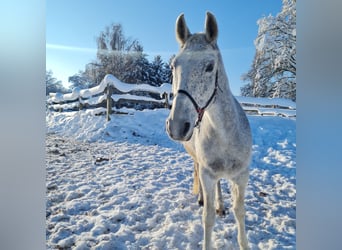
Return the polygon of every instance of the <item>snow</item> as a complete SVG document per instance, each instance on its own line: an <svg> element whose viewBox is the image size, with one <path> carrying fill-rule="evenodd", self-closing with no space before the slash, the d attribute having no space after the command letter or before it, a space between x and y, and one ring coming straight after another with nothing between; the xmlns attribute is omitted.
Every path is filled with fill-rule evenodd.
<svg viewBox="0 0 342 250"><path fill-rule="evenodd" d="M104 116L94 116L95 110L74 112L47 112L46 119L47 128L46 147L47 198L46 205L46 249L201 249L203 233L201 223L202 208L197 204L197 197L191 193L193 168L193 162L180 144L170 140L165 131L165 120L169 112L167 109L140 111L126 110L130 115L113 114L107 123ZM248 116L251 125L253 137L253 153L250 179L246 194L246 227L248 239L252 249L296 249L296 119L266 116ZM228 181L222 181L222 189L227 216L217 217L213 235L214 244L217 249L238 249L236 224L231 208L229 185Z"/></svg>
<svg viewBox="0 0 342 250"><path fill-rule="evenodd" d="M59 93L50 93L50 96L47 101L48 107L54 110L70 110L77 109L82 104L87 104L94 105L99 104L106 100L107 100L107 93L104 92L107 86L113 86L124 94L112 94L111 97L114 102L117 102L122 99L140 102L145 101L157 103L165 103L165 99L163 98L159 100L146 96L139 96L128 93L132 91L141 91L153 93L158 93L162 98L164 93L167 93L169 97L171 93L171 84L165 83L158 87L145 84L131 84L123 83L114 76L110 74L107 74L98 86L88 89L84 89L74 88L72 93L65 94L63 95ZM236 98L240 103L245 111L255 114L269 116L269 115L273 116L296 117L296 103L289 99L281 98L256 98L252 97L236 96ZM172 100L168 100L170 106L172 104Z"/></svg>
<svg viewBox="0 0 342 250"><path fill-rule="evenodd" d="M108 73L104 78L100 83L100 84L96 86L89 89L85 89L73 88L72 93L68 93L63 95L59 93L49 93L50 98L48 99L48 103L53 103L53 102L57 103L65 101L70 101L78 99L79 97L86 98L97 95L103 93L107 86L112 86L124 93L127 93L131 91L145 91L157 93L161 95L165 92L167 93L171 93L171 84L167 83L162 84L160 87L156 87L146 84L130 84L122 82L114 76Z"/></svg>
<svg viewBox="0 0 342 250"><path fill-rule="evenodd" d="M239 103L246 104L250 104L256 106L277 106L286 108L291 109L296 109L296 103L289 99L281 98L263 98L257 97L259 98L251 97L239 96L235 96Z"/></svg>
<svg viewBox="0 0 342 250"><path fill-rule="evenodd" d="M164 103L165 101L164 99L160 100L155 99L150 97L142 96L133 95L129 94L124 94L118 95L120 94L116 94L111 96L114 101L117 101L121 99L132 100L142 101L146 101L157 102Z"/></svg>
<svg viewBox="0 0 342 250"><path fill-rule="evenodd" d="M107 74L104 79L103 81L107 83L112 85L121 91L126 93L134 90L138 91L140 90L158 93L162 94L163 92L170 93L171 91L171 84L167 83L162 84L160 87L156 87L146 84L130 84L124 83L119 80L114 76L110 74Z"/></svg>

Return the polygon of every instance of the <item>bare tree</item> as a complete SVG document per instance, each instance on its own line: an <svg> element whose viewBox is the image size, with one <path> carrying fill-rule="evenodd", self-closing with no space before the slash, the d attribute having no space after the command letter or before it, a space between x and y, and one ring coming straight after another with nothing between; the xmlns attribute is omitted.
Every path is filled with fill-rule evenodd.
<svg viewBox="0 0 342 250"><path fill-rule="evenodd" d="M86 83L90 87L99 84L106 74L113 74L120 80L129 83L146 83L157 86L164 82L169 82L171 73L168 64L163 63L160 56L157 56L155 60L151 63L149 62L145 53L143 47L137 39L127 38L124 34L122 24L112 24L106 27L96 38L97 48L97 58L86 65L84 72L80 72L70 78L77 84L85 85Z"/></svg>
<svg viewBox="0 0 342 250"><path fill-rule="evenodd" d="M129 70L133 67L133 64L137 62L137 58L141 59L146 56L143 53L143 48L140 44L137 39L126 38L124 34L122 24L112 24L106 27L104 31L102 31L96 39L98 51L97 52L97 61L87 65L86 73L92 78L97 81L94 77L104 77L104 75L109 73L114 75L120 80L128 82L132 81L132 76L133 72Z"/></svg>

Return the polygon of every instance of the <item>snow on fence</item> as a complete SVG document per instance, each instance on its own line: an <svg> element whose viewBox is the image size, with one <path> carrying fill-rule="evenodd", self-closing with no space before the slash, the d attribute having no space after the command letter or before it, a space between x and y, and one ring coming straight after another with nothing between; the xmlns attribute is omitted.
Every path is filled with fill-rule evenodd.
<svg viewBox="0 0 342 250"><path fill-rule="evenodd" d="M260 98L250 97L236 96L236 98L241 105L245 112L252 115L271 116L296 117L296 103L289 99L281 98Z"/></svg>
<svg viewBox="0 0 342 250"><path fill-rule="evenodd" d="M88 89L84 89L74 88L72 92L67 94L54 93L50 93L47 103L49 109L61 111L66 110L78 110L92 108L106 107L107 120L110 120L110 115L113 111L113 107L120 109L121 107L125 106L129 108L141 109L150 108L169 108L169 93L171 93L171 84L166 83L161 85L160 87L156 87L146 84L128 84L122 82L112 75L107 74L98 86ZM145 95L137 95L132 93L145 93ZM103 112L103 109L98 109L102 112ZM112 98L108 98L109 95Z"/></svg>
<svg viewBox="0 0 342 250"><path fill-rule="evenodd" d="M128 84L122 82L112 75L107 74L98 86L88 89L84 89L74 88L72 93L63 94L57 93L50 93L49 97L47 101L48 108L57 111L70 110L93 109L101 107L100 112L103 112L103 108L106 107L107 120L110 120L110 115L113 111L113 107L119 109L124 106L137 109L156 108L169 108L172 103L170 96L172 91L171 84L165 83L158 87L145 84ZM236 96L237 99L248 114L267 116L273 116L296 117L296 104L291 100L279 98L262 98L246 97ZM133 93L143 93L146 95L137 95ZM107 98L109 96L112 98Z"/></svg>

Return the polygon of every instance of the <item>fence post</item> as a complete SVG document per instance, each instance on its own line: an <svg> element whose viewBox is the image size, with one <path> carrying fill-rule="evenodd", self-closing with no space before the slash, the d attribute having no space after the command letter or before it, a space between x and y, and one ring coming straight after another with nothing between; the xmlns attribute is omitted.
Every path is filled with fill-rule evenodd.
<svg viewBox="0 0 342 250"><path fill-rule="evenodd" d="M62 103L63 105L64 101L61 101L58 111L61 112L63 112Z"/></svg>
<svg viewBox="0 0 342 250"><path fill-rule="evenodd" d="M165 91L163 94L163 96L165 100L165 102L164 107L168 109L170 108L169 105L168 99L168 95Z"/></svg>
<svg viewBox="0 0 342 250"><path fill-rule="evenodd" d="M107 88L107 111L106 120L109 121L111 120L110 115L112 112L112 98L111 98L113 90L111 85L108 85Z"/></svg>
<svg viewBox="0 0 342 250"><path fill-rule="evenodd" d="M79 103L79 110L80 112L83 108L83 106L81 97L80 95L78 99Z"/></svg>

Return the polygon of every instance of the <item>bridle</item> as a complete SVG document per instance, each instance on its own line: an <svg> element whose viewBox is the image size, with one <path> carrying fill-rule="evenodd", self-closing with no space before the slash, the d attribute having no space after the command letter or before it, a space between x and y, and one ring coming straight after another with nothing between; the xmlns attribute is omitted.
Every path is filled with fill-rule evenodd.
<svg viewBox="0 0 342 250"><path fill-rule="evenodd" d="M214 98L216 95L218 87L218 69L216 72L215 83L215 87L210 97L206 103L203 107L200 107L191 95L186 90L180 89L177 91L177 95L179 94L183 94L187 96L190 100L194 106L196 111L198 115L197 119L195 123L195 127L199 127L200 124L202 120L204 113L206 109L214 99Z"/></svg>

